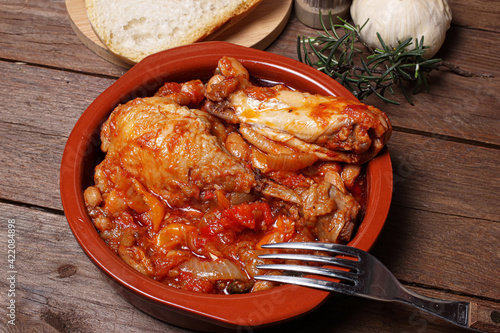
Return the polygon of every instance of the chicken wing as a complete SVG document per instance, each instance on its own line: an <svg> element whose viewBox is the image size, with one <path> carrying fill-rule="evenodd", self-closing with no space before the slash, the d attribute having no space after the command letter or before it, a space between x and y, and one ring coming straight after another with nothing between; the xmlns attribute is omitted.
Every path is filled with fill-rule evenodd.
<svg viewBox="0 0 500 333"><path fill-rule="evenodd" d="M219 73L209 81L207 88L207 101L205 105L206 110L230 122L249 125L253 131L298 152L315 154L319 159L361 164L373 158L384 146L391 134L392 127L386 114L375 107L341 97L315 95L303 92L293 91L282 85L271 87L261 87L251 84L247 70L234 58L224 57L219 62Z"/></svg>
<svg viewBox="0 0 500 333"><path fill-rule="evenodd" d="M283 85L261 87L253 84L245 67L233 58L223 57L219 62L216 73L207 84L197 79L183 83L166 82L153 97L137 98L115 108L101 128L101 150L106 153L103 161L95 168L94 185L88 187L83 194L86 206L96 228L107 245L137 271L173 287L210 293L237 293L269 289L273 284L255 282L251 277L261 273L255 266L261 262L262 245L275 242L314 241L345 243L350 240L363 213L366 185L361 164L374 157L383 147L391 134L391 125L385 114L376 108L343 98L317 95L295 91Z"/></svg>

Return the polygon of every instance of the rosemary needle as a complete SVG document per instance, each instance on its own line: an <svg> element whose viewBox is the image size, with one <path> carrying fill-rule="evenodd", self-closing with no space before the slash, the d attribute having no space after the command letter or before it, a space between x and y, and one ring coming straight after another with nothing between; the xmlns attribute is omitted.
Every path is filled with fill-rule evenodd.
<svg viewBox="0 0 500 333"><path fill-rule="evenodd" d="M400 41L398 46L392 47L386 45L381 36L377 33L381 48L371 49L364 45L359 33L368 21L361 26L355 26L338 17L342 24L334 24L330 12L328 26L324 23L320 12L320 20L323 31L318 31L318 36L312 37L297 36L297 52L299 61L314 67L335 79L352 92L358 99L363 100L372 94L389 103L395 104L399 103L385 96L387 92L394 95L393 86L398 87L402 92L408 102L413 105L408 88L414 94L423 89L429 92L429 85L427 79L428 74L443 65L459 75L491 77L493 75L469 73L437 58L433 59L426 59L423 55L428 47L424 45L424 37L416 39L414 44L412 38ZM358 47L368 50L369 55Z"/></svg>

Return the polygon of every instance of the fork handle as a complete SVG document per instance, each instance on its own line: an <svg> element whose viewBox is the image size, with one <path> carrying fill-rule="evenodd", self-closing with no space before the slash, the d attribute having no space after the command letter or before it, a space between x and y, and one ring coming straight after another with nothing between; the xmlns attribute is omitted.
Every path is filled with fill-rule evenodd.
<svg viewBox="0 0 500 333"><path fill-rule="evenodd" d="M468 328L479 331L492 332L500 333L500 309L496 309L488 306L472 302L452 301L438 299L421 295L403 287L402 291L405 292L399 296L399 301L403 302L430 313L464 328Z"/></svg>
<svg viewBox="0 0 500 333"><path fill-rule="evenodd" d="M488 332L500 332L500 309L496 309L491 307L476 303L471 302L470 304L469 323L469 327L480 330Z"/></svg>
<svg viewBox="0 0 500 333"><path fill-rule="evenodd" d="M403 288L406 293L400 296L399 301L405 303L422 310L453 323L456 325L463 327L469 327L469 302L451 301L438 299L418 294L410 290Z"/></svg>

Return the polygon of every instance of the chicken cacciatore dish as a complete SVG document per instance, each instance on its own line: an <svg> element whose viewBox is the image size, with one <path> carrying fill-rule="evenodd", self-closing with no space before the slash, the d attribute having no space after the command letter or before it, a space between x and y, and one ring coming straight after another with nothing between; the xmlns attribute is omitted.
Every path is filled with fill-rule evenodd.
<svg viewBox="0 0 500 333"><path fill-rule="evenodd" d="M389 139L392 129L386 114L374 107L340 97L314 95L298 91L281 84L266 84L251 77L246 68L234 58L222 57L208 83L197 80L179 83L167 82L151 97L134 99L115 108L101 128L101 149L106 156L95 168L94 183L84 191L85 204L96 229L109 248L137 271L172 287L198 292L224 294L253 292L273 288L272 282L254 280L252 276L277 273L257 269L256 265L267 262L258 255L272 251L262 249L261 245L270 243L312 241L347 243L353 236L362 217L366 198L366 180L363 165L377 155Z"/></svg>

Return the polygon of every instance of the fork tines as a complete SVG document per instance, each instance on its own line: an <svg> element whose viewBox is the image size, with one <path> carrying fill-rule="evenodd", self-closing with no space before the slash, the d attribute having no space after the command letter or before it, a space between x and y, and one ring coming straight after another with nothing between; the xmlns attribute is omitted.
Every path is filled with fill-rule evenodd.
<svg viewBox="0 0 500 333"><path fill-rule="evenodd" d="M283 249L302 250L325 251L330 254L350 257L353 259L340 258L332 256L294 253L273 253L260 255L259 258L266 259L292 260L302 262L313 262L331 266L329 267L322 267L293 264L269 264L257 265L258 269L279 270L288 275L263 275L255 276L256 279L285 283L289 283L332 291L339 291L348 292L351 285L356 284L358 275L360 274L359 257L356 249L345 245L325 243L298 242L296 243L283 243L262 245L262 248L269 249ZM334 281L323 280L316 278L303 277L303 275L315 275L338 279Z"/></svg>
<svg viewBox="0 0 500 333"><path fill-rule="evenodd" d="M347 245L331 243L309 242L291 242L289 243L284 243L266 244L261 246L262 248L271 249L281 249L302 250L325 251L335 254L340 255L351 256L359 259L359 256L363 251L353 247Z"/></svg>

